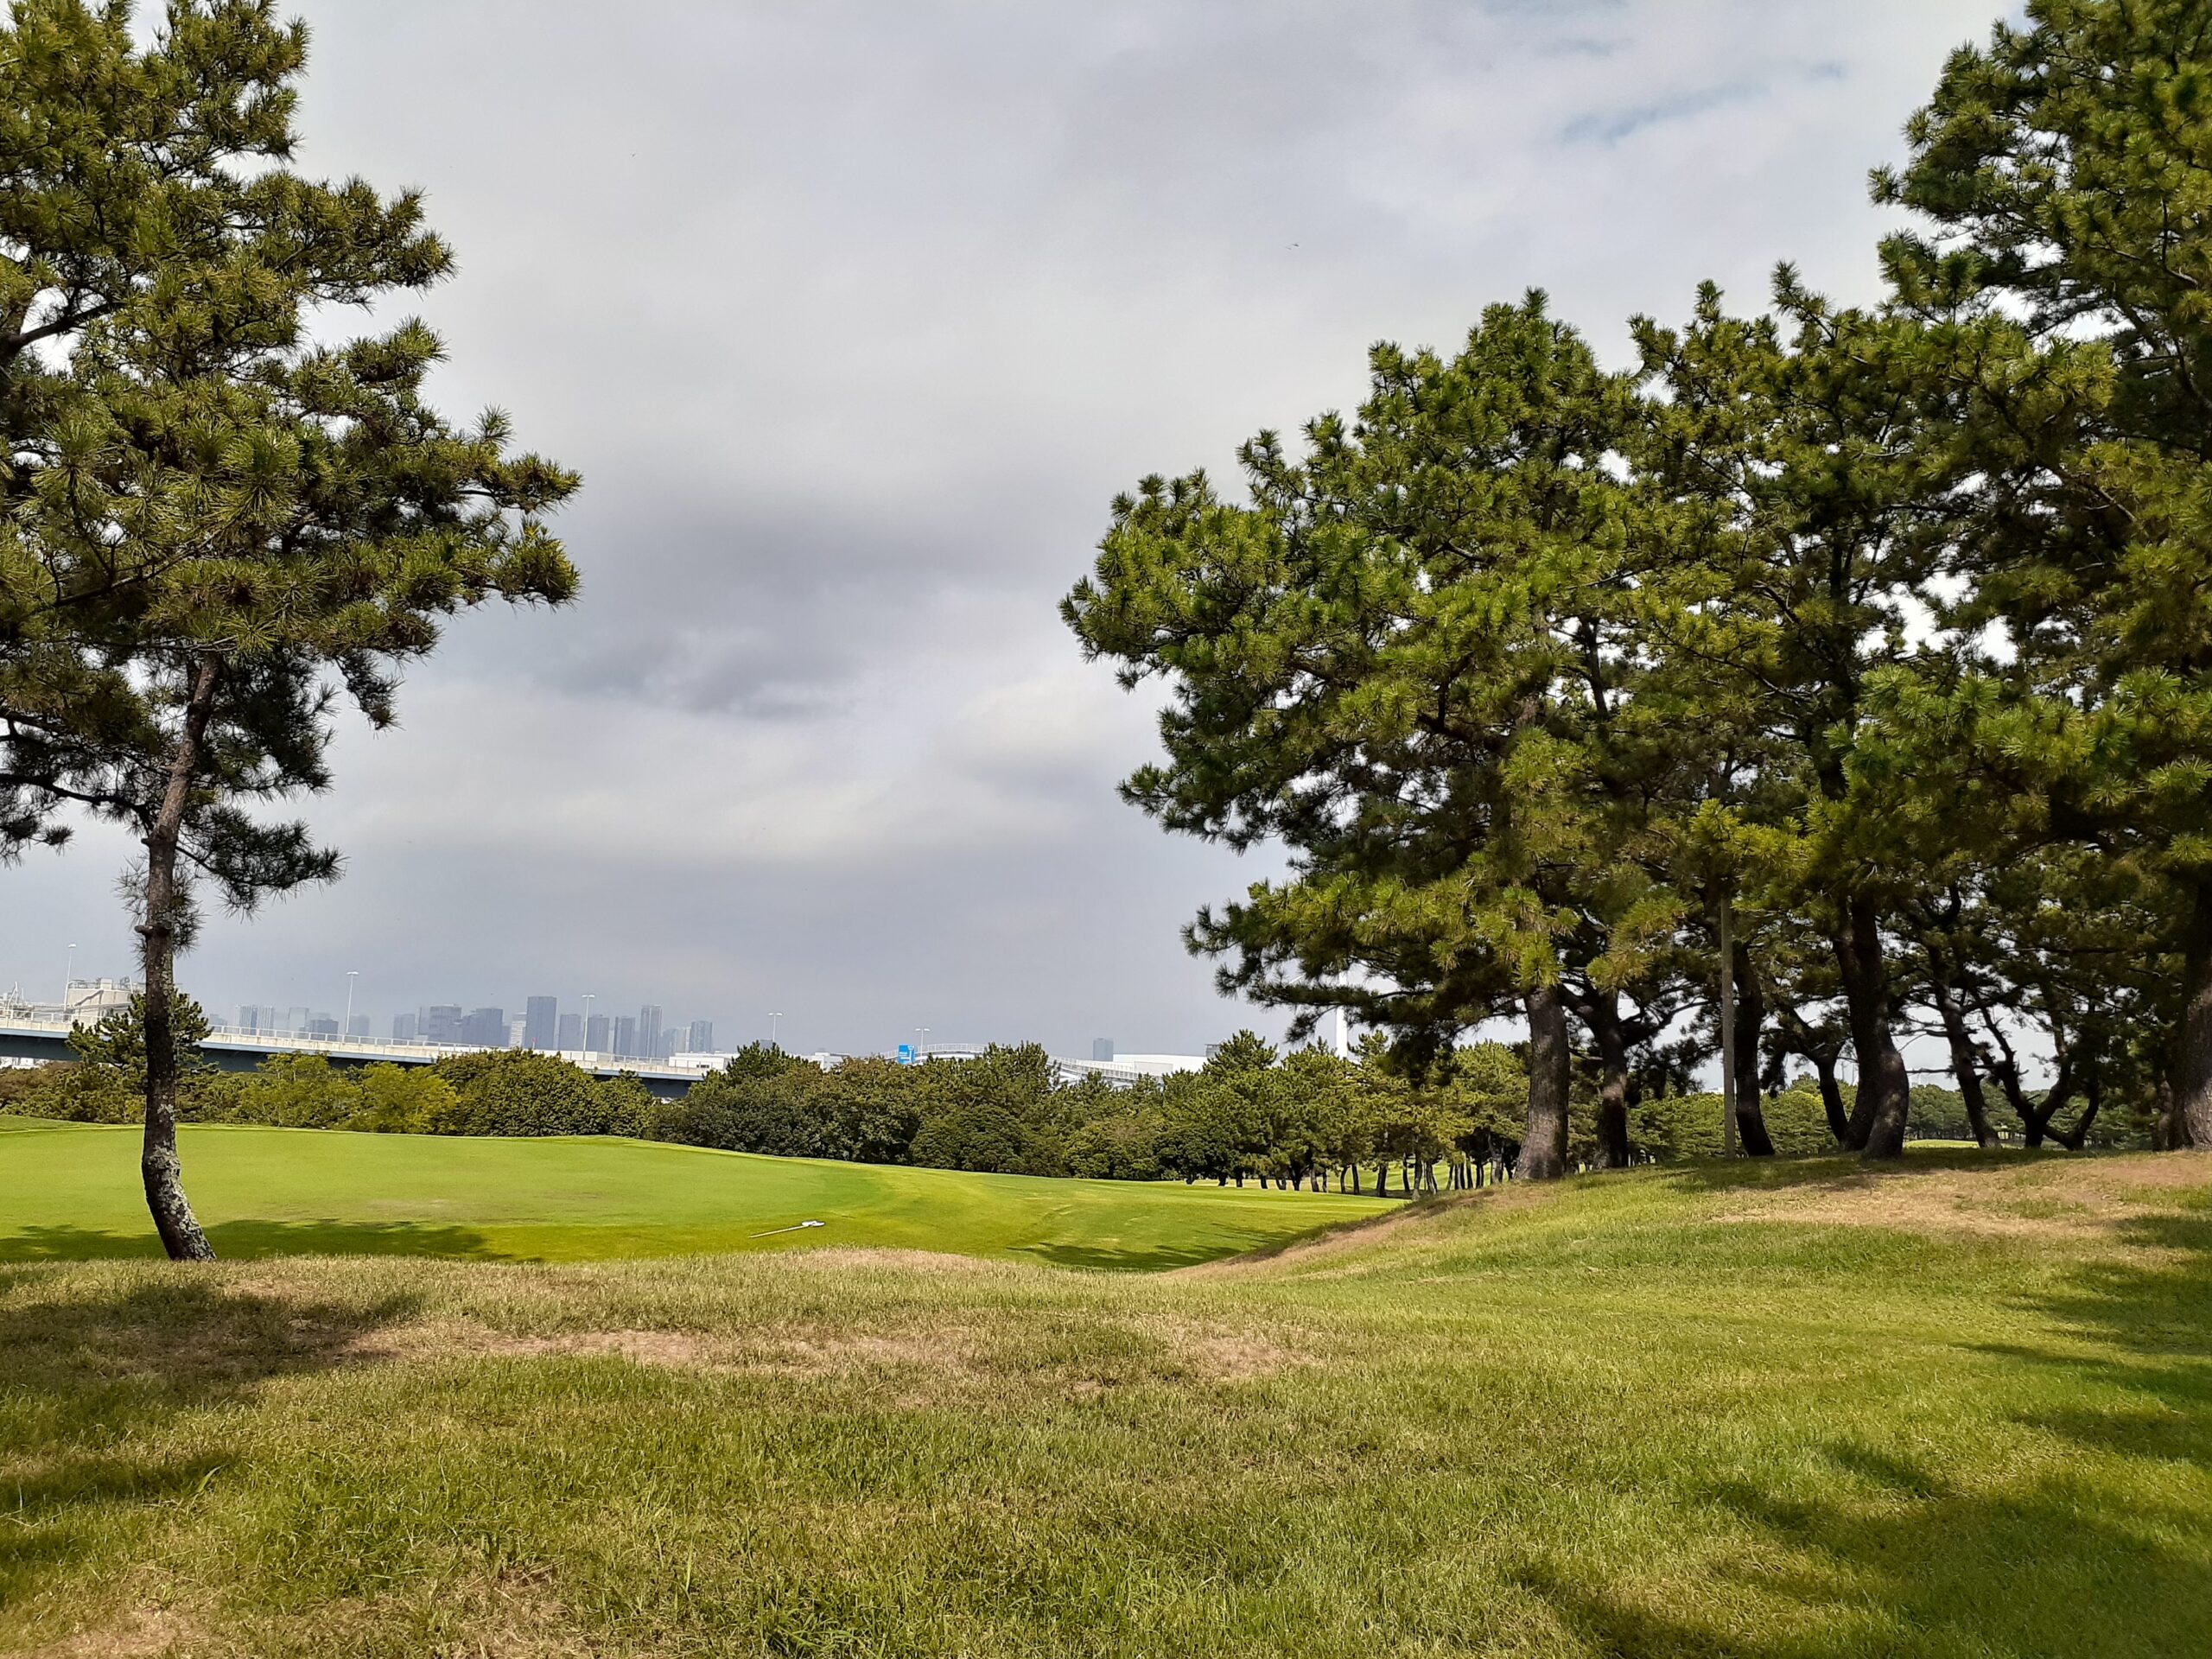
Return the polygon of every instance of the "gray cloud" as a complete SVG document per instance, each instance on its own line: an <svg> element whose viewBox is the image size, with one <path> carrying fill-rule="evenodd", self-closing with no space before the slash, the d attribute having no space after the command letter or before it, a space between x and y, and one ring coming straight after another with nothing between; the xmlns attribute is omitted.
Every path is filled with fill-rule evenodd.
<svg viewBox="0 0 2212 1659"><path fill-rule="evenodd" d="M746 1032L772 1006L806 1044L875 1047L910 1032L1189 1047L1258 1015L1219 1002L1175 935L1197 904L1237 890L1266 866L1166 837L1115 799L1113 783L1149 753L1149 709L1079 661L1053 606L1088 562L1110 496L1150 470L1229 472L1238 440L1356 400L1374 339L1452 345L1484 304L1538 283L1613 353L1634 311L1677 315L1705 276L1756 304L1778 257L1847 297L1871 292L1878 229L1864 184L1953 44L1986 28L1986 2L1465 3L812 4L481 0L302 0L316 42L302 105L305 168L424 187L462 274L420 305L450 344L437 389L449 406L508 408L524 440L583 468L587 492L563 524L587 585L571 612L463 618L404 694L401 731L340 741L336 791L308 811L350 857L346 880L242 922L213 919L186 976L210 1001L338 1002L352 967L372 1009L595 991L607 1008L652 999ZM71 938L79 969L120 971L130 944L110 894L121 845L97 834L67 855L1 873L0 980L56 981Z"/></svg>

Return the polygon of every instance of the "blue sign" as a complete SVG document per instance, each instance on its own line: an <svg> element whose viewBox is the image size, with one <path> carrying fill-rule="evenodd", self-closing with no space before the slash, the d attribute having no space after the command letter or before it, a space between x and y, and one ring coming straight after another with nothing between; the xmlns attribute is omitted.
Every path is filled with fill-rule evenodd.
<svg viewBox="0 0 2212 1659"><path fill-rule="evenodd" d="M897 1064L908 1066L915 1062L915 1049L913 1045L909 1043L900 1043L897 1049Z"/></svg>

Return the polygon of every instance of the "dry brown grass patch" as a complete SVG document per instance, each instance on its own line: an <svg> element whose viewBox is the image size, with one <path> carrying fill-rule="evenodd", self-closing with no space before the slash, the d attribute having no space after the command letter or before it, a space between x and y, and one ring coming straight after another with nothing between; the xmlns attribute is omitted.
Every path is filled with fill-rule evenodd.
<svg viewBox="0 0 2212 1659"><path fill-rule="evenodd" d="M714 1362L710 1344L690 1333L663 1330L627 1329L537 1334L502 1332L468 1319L433 1319L411 1321L366 1332L348 1345L347 1358L364 1362L406 1363L457 1357L514 1357L620 1356L639 1363L704 1369Z"/></svg>
<svg viewBox="0 0 2212 1659"><path fill-rule="evenodd" d="M874 1369L967 1376L981 1374L977 1334L965 1327L865 1332L764 1328L718 1336L668 1329L584 1330L539 1334L500 1331L468 1319L421 1320L368 1333L351 1346L350 1357L369 1363L431 1363L452 1357L553 1358L615 1357L645 1366L732 1374L754 1372L791 1376L844 1376Z"/></svg>
<svg viewBox="0 0 2212 1659"><path fill-rule="evenodd" d="M952 1326L924 1330L778 1335L766 1338L750 1354L753 1367L793 1375L844 1376L868 1370L909 1370L966 1377L983 1375L982 1346L976 1332L966 1327Z"/></svg>
<svg viewBox="0 0 2212 1659"><path fill-rule="evenodd" d="M115 1622L51 1642L24 1653L22 1659L165 1659L193 1651L200 1632L197 1624L173 1611L156 1608L134 1610Z"/></svg>
<svg viewBox="0 0 2212 1659"><path fill-rule="evenodd" d="M431 1659L606 1659L638 1651L628 1645L612 1645L578 1629L572 1610L557 1592L557 1573L548 1565L518 1565L442 1580L429 1616L403 1594L323 1602L304 1616L283 1616L246 1625L222 1652L252 1653L281 1647L284 1652L407 1651Z"/></svg>
<svg viewBox="0 0 2212 1659"><path fill-rule="evenodd" d="M771 1257L780 1264L821 1269L868 1269L896 1268L906 1272L964 1276L1009 1276L1022 1270L1014 1264L953 1254L911 1249L835 1246L790 1250Z"/></svg>
<svg viewBox="0 0 2212 1659"><path fill-rule="evenodd" d="M1263 1379L1293 1366L1311 1362L1262 1332L1200 1332L1186 1336L1174 1351L1195 1372L1213 1381L1243 1382Z"/></svg>
<svg viewBox="0 0 2212 1659"><path fill-rule="evenodd" d="M2045 1171L2070 1187L2122 1197L2137 1196L2147 1192L2195 1191L2212 1193L2212 1151L2185 1151L2112 1157L2094 1157L2051 1162L2038 1167L2038 1175Z"/></svg>
<svg viewBox="0 0 2212 1659"><path fill-rule="evenodd" d="M1775 1220L1849 1226L1879 1226L1936 1235L2120 1243L2130 1225L2172 1208L2165 1195L2212 1185L2212 1158L2201 1154L2151 1154L2039 1160L2017 1167L1920 1170L1904 1168L1855 1172L1816 1183L1729 1194L1713 1220L1724 1223Z"/></svg>

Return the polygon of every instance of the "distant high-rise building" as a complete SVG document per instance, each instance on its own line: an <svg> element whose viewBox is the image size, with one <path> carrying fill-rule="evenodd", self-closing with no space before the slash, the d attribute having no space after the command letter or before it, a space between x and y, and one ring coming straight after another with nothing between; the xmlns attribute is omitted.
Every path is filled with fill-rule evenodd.
<svg viewBox="0 0 2212 1659"><path fill-rule="evenodd" d="M287 1033L305 1033L312 1015L310 1010L302 1006L287 1008L279 1029Z"/></svg>
<svg viewBox="0 0 2212 1659"><path fill-rule="evenodd" d="M713 1052L713 1022L706 1020L695 1020L689 1024L687 1040L688 1052L697 1053L709 1053Z"/></svg>
<svg viewBox="0 0 2212 1659"><path fill-rule="evenodd" d="M556 1046L563 1052L577 1052L584 1047L582 1014L575 1013L563 1013L558 1016Z"/></svg>
<svg viewBox="0 0 2212 1659"><path fill-rule="evenodd" d="M302 1029L305 1035L321 1038L337 1038L340 1033L340 1022L336 1017L327 1014L311 1014L303 1023Z"/></svg>
<svg viewBox="0 0 2212 1659"><path fill-rule="evenodd" d="M663 1010L659 1006L648 1004L642 1007L638 1023L637 1046L632 1052L641 1058L658 1058L665 1057L661 1044L663 1023Z"/></svg>
<svg viewBox="0 0 2212 1659"><path fill-rule="evenodd" d="M245 1005L238 1011L238 1028L246 1033L273 1033L277 1029L278 1010L265 1005Z"/></svg>
<svg viewBox="0 0 2212 1659"><path fill-rule="evenodd" d="M511 1018L506 1027L505 1046L518 1049L526 1047L527 1018L526 1014L518 1014Z"/></svg>
<svg viewBox="0 0 2212 1659"><path fill-rule="evenodd" d="M413 1014L401 1014L394 1017L392 1024L392 1040L397 1043L411 1044L416 1040L417 1027L417 1016Z"/></svg>
<svg viewBox="0 0 2212 1659"><path fill-rule="evenodd" d="M1111 1038L1100 1038L1093 1039L1091 1057L1095 1062L1111 1062L1115 1057L1115 1043Z"/></svg>
<svg viewBox="0 0 2212 1659"><path fill-rule="evenodd" d="M594 1014L588 1018L583 1047L593 1053L607 1053L608 1050L610 1016Z"/></svg>
<svg viewBox="0 0 2212 1659"><path fill-rule="evenodd" d="M551 995L534 995L527 998L523 1046L534 1050L550 1050L556 1046L557 1019L557 999Z"/></svg>
<svg viewBox="0 0 2212 1659"><path fill-rule="evenodd" d="M461 1030L463 1011L458 1005L428 1005L418 1010L418 1040L429 1044L451 1045L461 1041Z"/></svg>
<svg viewBox="0 0 2212 1659"><path fill-rule="evenodd" d="M614 1018L612 1039L612 1052L617 1058L634 1058L638 1055L636 1020L632 1016L622 1015Z"/></svg>
<svg viewBox="0 0 2212 1659"><path fill-rule="evenodd" d="M505 1010L495 1006L475 1008L462 1022L460 1040L466 1045L491 1048L504 1048L507 1045L508 1024Z"/></svg>
<svg viewBox="0 0 2212 1659"><path fill-rule="evenodd" d="M357 1014L350 1017L345 1035L350 1039L366 1039L370 1036L371 1019L367 1014Z"/></svg>

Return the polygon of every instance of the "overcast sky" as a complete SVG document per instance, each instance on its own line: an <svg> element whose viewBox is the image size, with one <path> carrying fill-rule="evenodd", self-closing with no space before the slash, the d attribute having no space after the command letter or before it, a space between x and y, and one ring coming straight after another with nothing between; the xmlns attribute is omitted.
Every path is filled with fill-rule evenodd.
<svg viewBox="0 0 2212 1659"><path fill-rule="evenodd" d="M1632 313L1680 316L1701 277L1757 304L1779 258L1846 299L1875 291L1867 168L1889 157L1949 48L1986 30L1993 0L1565 0L1035 3L312 0L301 167L423 189L461 271L421 307L450 346L437 390L455 412L505 407L522 441L582 470L586 487L559 524L584 580L573 609L462 618L405 690L399 730L346 729L312 821L346 854L345 879L241 919L213 916L181 977L219 1018L247 1001L340 1007L349 969L377 1021L430 1001L518 1007L529 993L714 1020L724 1044L760 1033L778 1009L786 1045L862 1051L912 1037L1179 1052L1277 1016L1221 1000L1177 934L1198 904L1237 892L1266 862L1166 836L1113 789L1154 748L1150 709L1081 658L1054 607L1090 563L1112 495L1150 471L1230 470L1237 441L1357 401L1371 341L1453 346L1484 305L1538 284L1618 362ZM52 998L73 941L78 973L128 973L131 944L112 893L127 848L95 832L1 874L0 981Z"/></svg>

